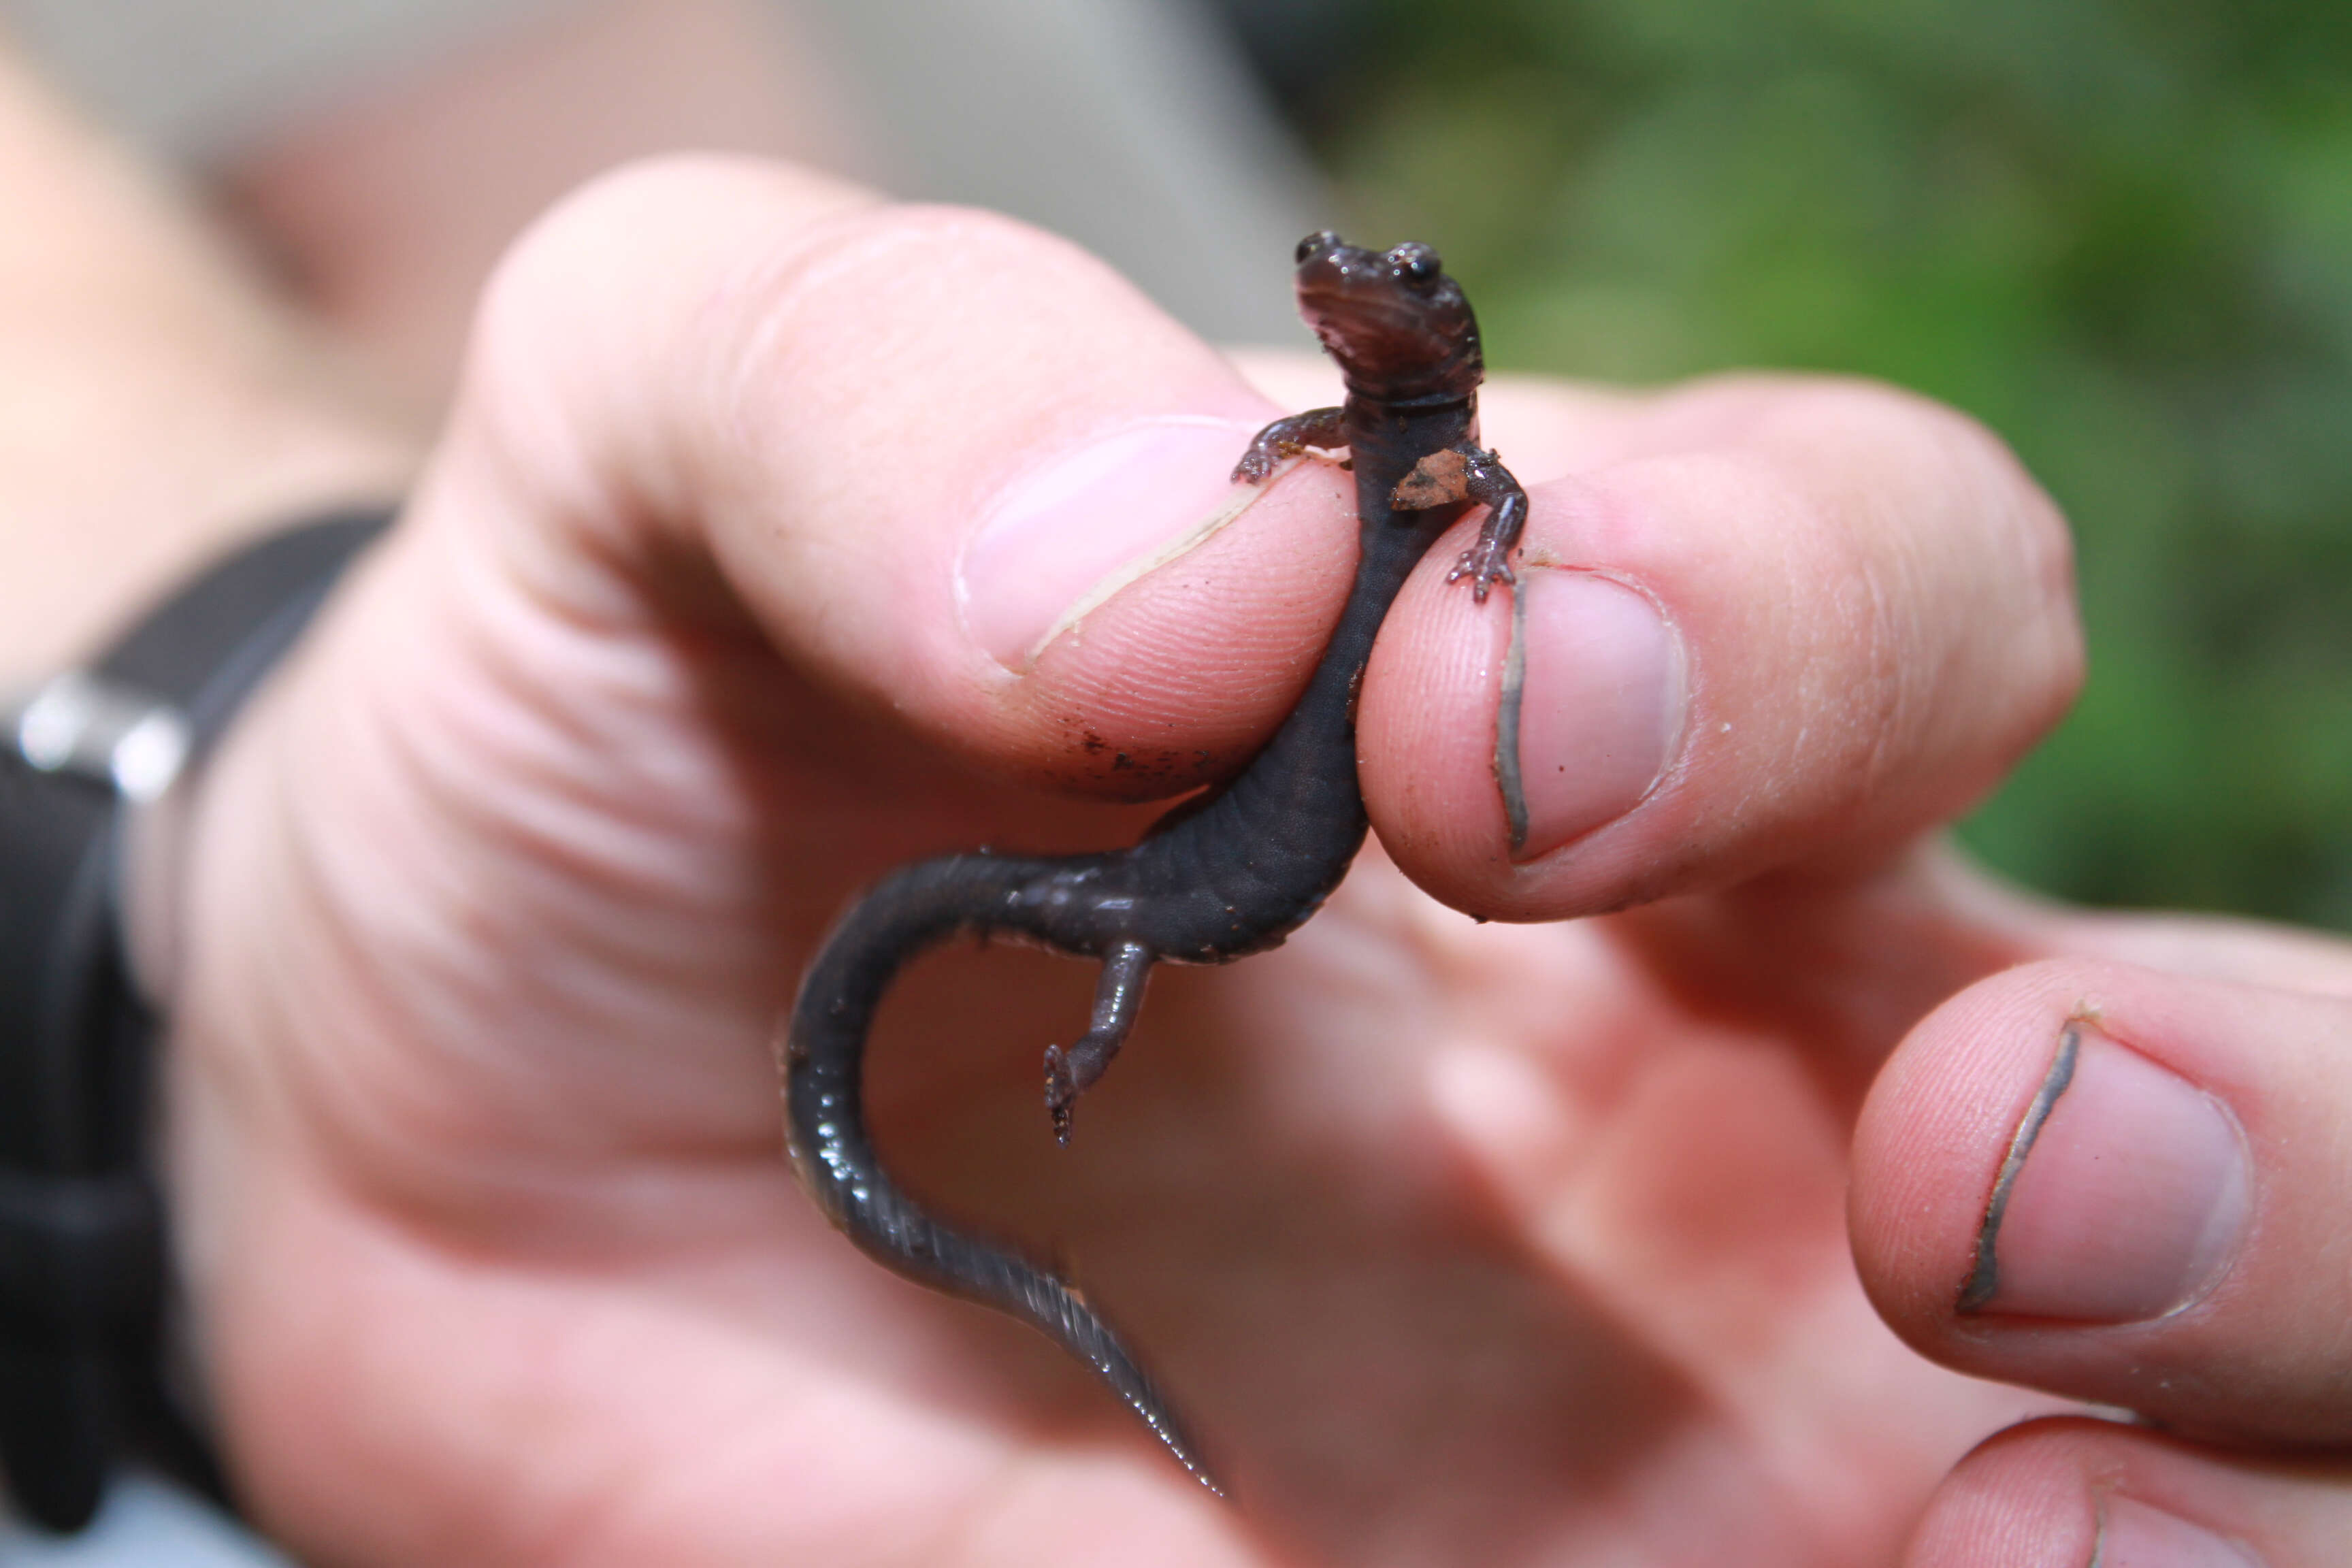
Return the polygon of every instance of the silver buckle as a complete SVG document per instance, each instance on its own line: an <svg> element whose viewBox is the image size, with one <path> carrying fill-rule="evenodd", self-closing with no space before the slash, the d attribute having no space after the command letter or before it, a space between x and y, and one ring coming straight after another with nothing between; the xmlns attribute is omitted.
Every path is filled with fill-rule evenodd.
<svg viewBox="0 0 2352 1568"><path fill-rule="evenodd" d="M144 804L159 798L178 776L193 739L188 721L178 707L142 689L82 670L70 670L54 678L20 701L0 710L0 731L28 766L39 772L69 773L109 787L128 800Z"/></svg>

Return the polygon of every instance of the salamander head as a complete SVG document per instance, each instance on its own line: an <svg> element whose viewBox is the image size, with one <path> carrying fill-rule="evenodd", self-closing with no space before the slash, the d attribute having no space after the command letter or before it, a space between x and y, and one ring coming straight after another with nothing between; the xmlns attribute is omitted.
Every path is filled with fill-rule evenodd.
<svg viewBox="0 0 2352 1568"><path fill-rule="evenodd" d="M1467 396L1483 378L1483 360L1475 318L1456 282L1444 274L1436 253L1425 245L1406 243L1383 253L1345 244L1328 229L1301 240L1297 252L1297 287L1301 314L1341 367L1351 390L1377 398L1394 400L1451 394Z"/></svg>

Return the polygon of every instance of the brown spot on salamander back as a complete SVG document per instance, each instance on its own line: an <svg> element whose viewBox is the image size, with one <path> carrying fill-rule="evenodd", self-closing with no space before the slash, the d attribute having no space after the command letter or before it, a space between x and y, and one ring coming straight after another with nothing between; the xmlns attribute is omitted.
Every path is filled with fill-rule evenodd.
<svg viewBox="0 0 2352 1568"><path fill-rule="evenodd" d="M1423 456L1391 492L1391 503L1402 510L1423 510L1463 500L1468 498L1469 460L1462 451L1449 447Z"/></svg>

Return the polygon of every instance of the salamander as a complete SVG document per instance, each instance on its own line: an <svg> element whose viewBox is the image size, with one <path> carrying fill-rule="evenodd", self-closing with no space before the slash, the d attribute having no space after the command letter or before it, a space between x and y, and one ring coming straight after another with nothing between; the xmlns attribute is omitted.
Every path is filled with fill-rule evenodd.
<svg viewBox="0 0 2352 1568"><path fill-rule="evenodd" d="M1448 574L1480 600L1514 578L1508 563L1527 516L1525 491L1479 439L1475 401L1484 364L1473 309L1430 247L1406 243L1383 253L1348 245L1326 230L1297 247L1296 285L1301 314L1344 373L1346 403L1276 420L1254 437L1233 473L1235 483L1262 484L1305 449L1347 450L1357 492L1360 555L1349 599L1304 691L1276 733L1235 777L1166 814L1133 847L1052 858L981 850L922 861L889 874L852 907L818 951L790 1016L783 1052L789 1150L799 1179L833 1223L878 1262L928 1286L995 1307L1036 1326L1095 1368L1193 1476L1220 1490L1198 1447L1119 1338L1067 1282L1008 1249L943 1223L919 1208L881 1169L864 1124L860 1080L866 1034L887 988L915 954L961 934L1007 935L1102 964L1089 1029L1072 1045L1045 1050L1045 1100L1056 1137L1066 1143L1076 1098L1099 1079L1133 1025L1154 964L1225 963L1275 947L1315 912L1340 881L1369 829L1356 769L1354 706L1378 627L1419 559L1473 503L1489 508L1480 532Z"/></svg>

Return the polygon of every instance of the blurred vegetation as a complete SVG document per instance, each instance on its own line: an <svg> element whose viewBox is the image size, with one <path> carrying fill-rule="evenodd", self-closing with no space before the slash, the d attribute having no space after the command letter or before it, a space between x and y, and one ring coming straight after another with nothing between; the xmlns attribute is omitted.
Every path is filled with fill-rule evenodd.
<svg viewBox="0 0 2352 1568"><path fill-rule="evenodd" d="M1958 405L2000 431L2076 525L2094 672L2077 712L1963 832L1979 854L2018 879L2081 900L2228 909L2352 928L2352 4L2324 0L1365 0L1323 72L1283 84L1368 233L1431 238L1477 299L1496 365L1646 383L1739 365L1815 367L1881 375Z"/></svg>

